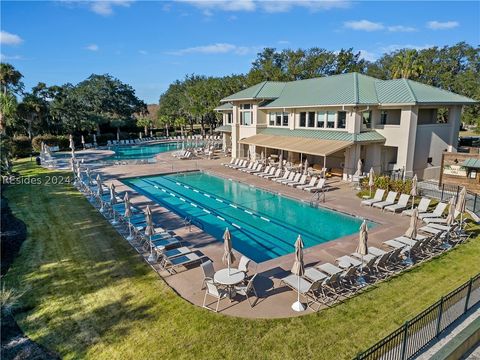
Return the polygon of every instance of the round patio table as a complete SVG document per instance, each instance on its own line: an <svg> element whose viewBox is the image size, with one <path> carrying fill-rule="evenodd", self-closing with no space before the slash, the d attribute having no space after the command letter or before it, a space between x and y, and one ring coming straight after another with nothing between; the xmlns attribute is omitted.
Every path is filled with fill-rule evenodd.
<svg viewBox="0 0 480 360"><path fill-rule="evenodd" d="M230 268L230 271L227 267L226 269L222 269L218 271L214 275L214 281L219 284L227 286L229 291L229 297L231 298L235 296L235 292L233 290L234 285L241 283L245 278L245 272L241 271L236 268Z"/></svg>

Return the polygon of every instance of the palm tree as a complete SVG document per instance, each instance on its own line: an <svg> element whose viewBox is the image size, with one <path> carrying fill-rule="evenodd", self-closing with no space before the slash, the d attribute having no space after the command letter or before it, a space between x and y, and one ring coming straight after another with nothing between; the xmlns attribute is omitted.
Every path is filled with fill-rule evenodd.
<svg viewBox="0 0 480 360"><path fill-rule="evenodd" d="M413 49L404 49L397 52L394 56L391 70L392 74L392 78L396 79L401 78L409 79L410 78L418 78L423 72L423 66L419 58L417 50Z"/></svg>
<svg viewBox="0 0 480 360"><path fill-rule="evenodd" d="M12 118L15 114L17 110L17 102L15 96L8 93L3 93L3 91L0 95L0 134L4 135L6 131L6 127L7 119Z"/></svg>

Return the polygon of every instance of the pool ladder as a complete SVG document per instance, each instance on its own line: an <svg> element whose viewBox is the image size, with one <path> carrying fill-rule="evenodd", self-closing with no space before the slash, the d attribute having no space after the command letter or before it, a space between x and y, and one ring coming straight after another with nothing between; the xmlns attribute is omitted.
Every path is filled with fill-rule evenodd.
<svg viewBox="0 0 480 360"><path fill-rule="evenodd" d="M313 207L317 208L319 206L320 202L325 202L325 191L323 190L316 192L312 197L310 201L310 206Z"/></svg>
<svg viewBox="0 0 480 360"><path fill-rule="evenodd" d="M205 230L204 229L203 223L197 220L187 216L187 217L184 218L184 227L189 229L189 232L191 232L191 229L192 225L199 227L201 230Z"/></svg>

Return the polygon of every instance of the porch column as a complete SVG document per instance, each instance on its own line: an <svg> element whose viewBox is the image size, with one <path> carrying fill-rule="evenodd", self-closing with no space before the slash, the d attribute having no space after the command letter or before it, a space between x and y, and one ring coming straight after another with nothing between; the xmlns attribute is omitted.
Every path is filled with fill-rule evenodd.
<svg viewBox="0 0 480 360"><path fill-rule="evenodd" d="M236 158L240 157L239 145L238 140L239 142L239 135L238 114L238 108L235 104L233 107L232 118L231 130L232 130L231 134L232 148L232 158Z"/></svg>
<svg viewBox="0 0 480 360"><path fill-rule="evenodd" d="M348 180L352 177L356 170L356 165L358 161L358 159L360 155L360 145L358 144L353 144L345 150L345 159L343 173L343 180Z"/></svg>
<svg viewBox="0 0 480 360"><path fill-rule="evenodd" d="M450 124L450 128L448 148L448 152L456 152L458 145L458 139L460 124L461 116L461 112L462 106L453 106L449 108L448 119L448 123Z"/></svg>

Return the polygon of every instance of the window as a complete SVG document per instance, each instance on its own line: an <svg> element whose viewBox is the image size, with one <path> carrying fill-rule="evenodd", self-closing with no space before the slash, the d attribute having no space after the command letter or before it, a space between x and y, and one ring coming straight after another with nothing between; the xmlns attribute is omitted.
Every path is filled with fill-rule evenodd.
<svg viewBox="0 0 480 360"><path fill-rule="evenodd" d="M288 126L289 123L288 119L289 113L287 112L275 112L273 113L269 113L269 125L272 126Z"/></svg>
<svg viewBox="0 0 480 360"><path fill-rule="evenodd" d="M344 129L346 128L346 112L344 111L339 111L337 114L337 128Z"/></svg>
<svg viewBox="0 0 480 360"><path fill-rule="evenodd" d="M370 111L364 111L362 114L362 124L364 128L371 128L371 124L372 112Z"/></svg>
<svg viewBox="0 0 480 360"><path fill-rule="evenodd" d="M227 113L226 116L226 124L232 124L233 118L233 114L231 113Z"/></svg>
<svg viewBox="0 0 480 360"><path fill-rule="evenodd" d="M249 111L252 109L252 105L250 104L241 104L240 107L240 124L243 125L251 125L252 123L252 111Z"/></svg>
<svg viewBox="0 0 480 360"><path fill-rule="evenodd" d="M324 128L325 126L325 112L322 111L317 113L317 127L320 128Z"/></svg>
<svg viewBox="0 0 480 360"><path fill-rule="evenodd" d="M335 117L336 113L334 112L327 112L327 128L334 128L335 126Z"/></svg>
<svg viewBox="0 0 480 360"><path fill-rule="evenodd" d="M306 127L306 117L307 113L305 112L300 112L300 116L299 127Z"/></svg>
<svg viewBox="0 0 480 360"><path fill-rule="evenodd" d="M315 112L309 112L308 115L308 127L315 127Z"/></svg>
<svg viewBox="0 0 480 360"><path fill-rule="evenodd" d="M381 125L385 125L387 122L387 112L384 110L382 110L380 114L380 123Z"/></svg>

